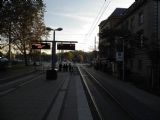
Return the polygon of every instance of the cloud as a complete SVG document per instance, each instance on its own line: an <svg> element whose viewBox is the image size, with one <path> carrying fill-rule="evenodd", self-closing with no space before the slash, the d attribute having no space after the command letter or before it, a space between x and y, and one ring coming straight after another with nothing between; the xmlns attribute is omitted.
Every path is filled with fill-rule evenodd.
<svg viewBox="0 0 160 120"><path fill-rule="evenodd" d="M62 13L58 12L60 13L55 12L57 13L53 12L49 12L51 13L47 13L55 16L58 16L65 17L69 18L81 21L82 22L89 22L93 21L94 17L92 14L80 13Z"/></svg>

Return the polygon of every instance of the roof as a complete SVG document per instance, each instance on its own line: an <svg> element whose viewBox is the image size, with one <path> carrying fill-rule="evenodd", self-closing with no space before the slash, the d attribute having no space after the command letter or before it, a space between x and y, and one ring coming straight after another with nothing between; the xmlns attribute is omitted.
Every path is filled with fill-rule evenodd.
<svg viewBox="0 0 160 120"><path fill-rule="evenodd" d="M125 17L127 17L133 14L133 12L137 12L135 11L137 10L143 5L148 2L146 1L148 0L136 0L127 10L125 14Z"/></svg>
<svg viewBox="0 0 160 120"><path fill-rule="evenodd" d="M146 3L147 3L148 0L137 0L127 9L126 10L124 13L124 15L120 21L117 25L117 26L123 22L124 20L135 12Z"/></svg>
<svg viewBox="0 0 160 120"><path fill-rule="evenodd" d="M110 16L111 17L119 17L123 16L125 12L127 9L125 8L116 8Z"/></svg>
<svg viewBox="0 0 160 120"><path fill-rule="evenodd" d="M110 16L106 19L102 21L99 25L99 26L103 26L107 21L109 19L113 18L117 17L115 18L120 17L122 17L127 9L125 8L116 8Z"/></svg>
<svg viewBox="0 0 160 120"><path fill-rule="evenodd" d="M100 22L99 26L103 26L106 22L108 20L104 20Z"/></svg>

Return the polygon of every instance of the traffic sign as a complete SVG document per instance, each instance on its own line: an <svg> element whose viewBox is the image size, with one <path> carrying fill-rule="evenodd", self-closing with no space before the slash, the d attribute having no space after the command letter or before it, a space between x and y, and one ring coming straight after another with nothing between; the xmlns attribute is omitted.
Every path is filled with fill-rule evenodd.
<svg viewBox="0 0 160 120"><path fill-rule="evenodd" d="M32 49L50 49L50 43L34 43L36 44L32 44Z"/></svg>
<svg viewBox="0 0 160 120"><path fill-rule="evenodd" d="M116 52L116 61L123 61L123 52Z"/></svg>

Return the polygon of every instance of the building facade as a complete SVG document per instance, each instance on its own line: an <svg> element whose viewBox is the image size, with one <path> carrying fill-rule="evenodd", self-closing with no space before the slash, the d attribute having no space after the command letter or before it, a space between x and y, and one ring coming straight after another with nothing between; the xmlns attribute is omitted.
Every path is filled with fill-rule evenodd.
<svg viewBox="0 0 160 120"><path fill-rule="evenodd" d="M126 10L126 8L116 8L110 16L106 20L102 21L99 25L99 51L100 61L99 59L100 68L105 71L108 71L112 73L115 72L115 51L116 51L115 47L115 43L113 36L114 38L112 31L115 27L116 24L119 23L122 18L124 13ZM104 67L101 67L102 66Z"/></svg>
<svg viewBox="0 0 160 120"><path fill-rule="evenodd" d="M122 65L123 63L119 66L120 68L124 69L125 74L127 75L130 73L132 73L128 79L135 78L134 81L150 88L159 88L160 86L160 67L159 63L160 59L160 28L160 1L156 0L136 0L124 13L120 20L111 29L122 31L128 31L129 34L125 34L125 32L120 34L114 34L114 39L111 40L115 41L119 41L118 44L121 44L120 51L123 52L124 56L124 60L123 61L125 66ZM113 48L115 48L115 52L119 52L119 50L117 46ZM100 31L101 33L102 27L103 26L99 26ZM117 65L116 68L118 68L118 60L117 62L116 60ZM107 21L105 24L107 25Z"/></svg>

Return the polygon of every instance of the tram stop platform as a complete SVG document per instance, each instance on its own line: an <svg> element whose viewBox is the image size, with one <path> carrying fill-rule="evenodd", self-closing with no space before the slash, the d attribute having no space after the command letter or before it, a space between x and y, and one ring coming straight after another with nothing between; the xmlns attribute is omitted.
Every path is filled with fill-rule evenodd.
<svg viewBox="0 0 160 120"><path fill-rule="evenodd" d="M79 73L61 72L57 72L58 76L56 81L63 81L61 84L61 86L58 91L58 94L57 94L52 106L50 106L51 108L44 119L49 120L91 120L93 119L92 116L87 100L84 89L82 83L81 77L80 77Z"/></svg>

